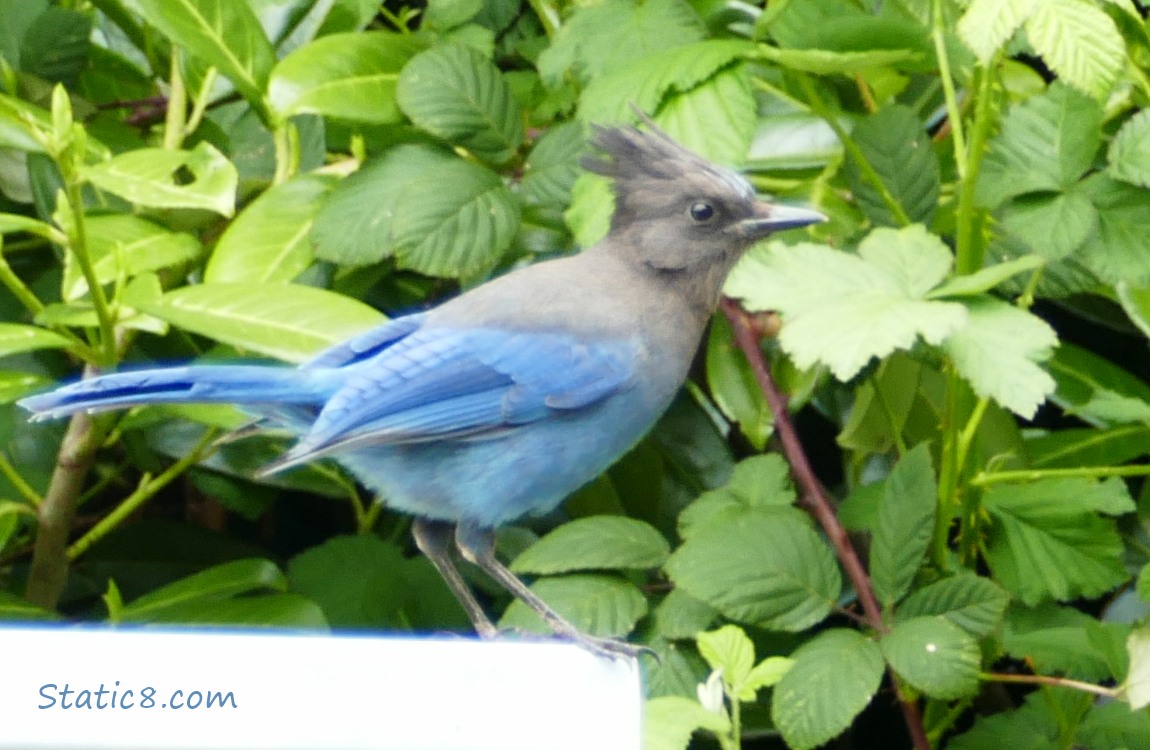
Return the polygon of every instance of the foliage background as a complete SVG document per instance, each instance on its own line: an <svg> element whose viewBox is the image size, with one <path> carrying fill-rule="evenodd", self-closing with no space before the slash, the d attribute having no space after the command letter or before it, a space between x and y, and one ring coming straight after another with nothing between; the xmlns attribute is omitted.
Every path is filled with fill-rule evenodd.
<svg viewBox="0 0 1150 750"><path fill-rule="evenodd" d="M0 618L342 629L467 630L463 614L407 539L406 525L327 464L256 482L252 471L285 446L275 435L215 444L244 418L226 407L159 407L31 425L12 402L76 373L158 361L255 358L296 362L391 315L422 308L519 264L575 251L602 236L611 209L608 185L576 167L590 123L631 122L631 101L680 141L722 163L744 167L758 190L818 205L832 221L756 248L726 290L757 318L728 305L715 321L688 388L647 440L553 515L502 532L500 550L549 602L594 633L631 636L661 656L647 666L649 748L701 745L813 748L845 733L859 747L1150 747L1146 666L1150 542L1144 457L1150 449L1150 251L1150 30L1133 0L776 0L764 6L706 0L572 2L441 0L411 6L366 0L0 0L0 513ZM506 626L539 626L471 570L467 571ZM757 366L764 353L795 418L771 412ZM824 485L852 538L820 509Z"/></svg>

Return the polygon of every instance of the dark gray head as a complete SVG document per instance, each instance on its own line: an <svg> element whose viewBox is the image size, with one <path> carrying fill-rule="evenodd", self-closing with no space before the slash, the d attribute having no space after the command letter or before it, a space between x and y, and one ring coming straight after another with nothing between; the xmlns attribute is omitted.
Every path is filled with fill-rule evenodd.
<svg viewBox="0 0 1150 750"><path fill-rule="evenodd" d="M611 224L611 236L645 264L664 271L696 269L702 265L718 265L727 270L747 247L773 232L826 220L821 214L811 210L775 205L759 200L747 180L731 170L715 165L680 145L648 121L646 132L632 127L594 127L591 144L603 154L583 158L583 166L590 171L613 179L616 205Z"/></svg>

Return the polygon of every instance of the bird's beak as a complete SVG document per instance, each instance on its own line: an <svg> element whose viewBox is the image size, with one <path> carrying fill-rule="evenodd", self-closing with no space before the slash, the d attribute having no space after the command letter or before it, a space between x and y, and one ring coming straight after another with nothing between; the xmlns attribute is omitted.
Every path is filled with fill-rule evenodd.
<svg viewBox="0 0 1150 750"><path fill-rule="evenodd" d="M756 201L752 217L738 222L732 228L739 236L750 239L757 239L778 231L796 228L827 221L827 217L821 213L807 208L768 203L764 201Z"/></svg>

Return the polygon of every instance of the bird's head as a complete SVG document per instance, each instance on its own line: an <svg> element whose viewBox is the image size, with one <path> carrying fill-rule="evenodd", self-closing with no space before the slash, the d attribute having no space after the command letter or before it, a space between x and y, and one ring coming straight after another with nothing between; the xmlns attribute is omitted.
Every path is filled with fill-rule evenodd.
<svg viewBox="0 0 1150 750"><path fill-rule="evenodd" d="M776 231L799 227L826 220L823 215L813 210L774 204L758 199L748 180L731 170L719 166L686 149L647 120L647 129L595 126L591 143L602 154L585 157L582 165L590 171L613 179L616 202L610 233L615 242L642 263L662 271L692 271L706 266L728 269L750 245Z"/></svg>

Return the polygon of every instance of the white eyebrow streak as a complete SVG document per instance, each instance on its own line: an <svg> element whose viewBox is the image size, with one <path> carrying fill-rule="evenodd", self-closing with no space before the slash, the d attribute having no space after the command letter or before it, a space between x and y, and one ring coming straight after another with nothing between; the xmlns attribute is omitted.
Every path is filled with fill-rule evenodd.
<svg viewBox="0 0 1150 750"><path fill-rule="evenodd" d="M717 177L733 191L745 199L749 200L753 200L757 197L754 189L746 178L732 170L720 167L714 167L714 171Z"/></svg>

